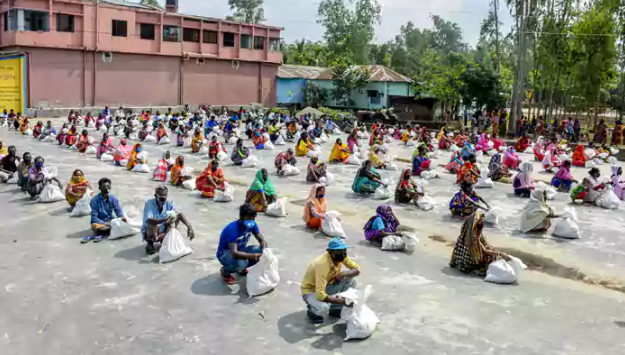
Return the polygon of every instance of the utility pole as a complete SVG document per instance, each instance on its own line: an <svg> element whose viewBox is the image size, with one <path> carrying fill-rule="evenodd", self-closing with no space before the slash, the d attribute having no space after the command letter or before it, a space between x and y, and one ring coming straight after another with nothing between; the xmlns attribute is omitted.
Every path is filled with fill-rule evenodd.
<svg viewBox="0 0 625 355"><path fill-rule="evenodd" d="M495 41L497 56L497 71L500 76L501 59L500 56L499 30L498 11L498 0L493 0L494 13L495 21Z"/></svg>
<svg viewBox="0 0 625 355"><path fill-rule="evenodd" d="M525 52L526 22L525 8L526 0L517 0L519 3L518 11L516 14L518 24L517 29L518 42L517 49L517 63L515 79L513 87L510 117L508 124L508 132L512 134L516 134L517 122L517 116L522 113L519 112L520 102L522 99L521 93L523 89L523 74L525 57L524 52Z"/></svg>

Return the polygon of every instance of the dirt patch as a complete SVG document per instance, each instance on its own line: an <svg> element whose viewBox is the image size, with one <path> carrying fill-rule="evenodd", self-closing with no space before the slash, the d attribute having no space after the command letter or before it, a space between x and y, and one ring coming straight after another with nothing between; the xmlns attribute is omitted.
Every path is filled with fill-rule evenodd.
<svg viewBox="0 0 625 355"><path fill-rule="evenodd" d="M598 277L590 276L576 268L567 266L559 263L553 259L514 248L507 248L504 247L496 249L507 254L513 255L521 259L528 267L528 269L544 273L553 276L571 280L580 281L591 285L595 285L623 293L625 293L625 285L622 281L616 280L610 280ZM455 243L439 235L431 235L428 238L434 241L453 247Z"/></svg>

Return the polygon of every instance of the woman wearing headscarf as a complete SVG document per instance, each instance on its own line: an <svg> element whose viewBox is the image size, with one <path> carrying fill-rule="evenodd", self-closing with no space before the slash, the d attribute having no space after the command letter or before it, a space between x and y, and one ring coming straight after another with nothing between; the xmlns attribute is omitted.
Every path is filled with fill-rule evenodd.
<svg viewBox="0 0 625 355"><path fill-rule="evenodd" d="M194 134L192 140L191 147L192 153L199 153L200 150L203 144L203 139L201 131L198 127L194 132Z"/></svg>
<svg viewBox="0 0 625 355"><path fill-rule="evenodd" d="M370 150L369 155L368 157L372 164L374 168L378 169L382 169L384 168L386 164L385 162L380 156L381 149L379 145L374 145Z"/></svg>
<svg viewBox="0 0 625 355"><path fill-rule="evenodd" d="M200 174L196 180L196 186L197 190L201 192L204 197L210 198L214 198L214 194L216 190L224 191L225 187L224 183L226 182L223 172L219 167L219 162L215 160L211 160L206 169Z"/></svg>
<svg viewBox="0 0 625 355"><path fill-rule="evenodd" d="M483 234L483 230L485 222L485 218L482 213L476 212L468 217L463 224L460 235L457 240L453 250L450 265L452 268L456 268L463 273L484 276L490 264L500 257L506 260L511 260L507 254L494 250L488 243Z"/></svg>
<svg viewBox="0 0 625 355"><path fill-rule="evenodd" d="M127 146L127 141L125 139L121 139L120 142L114 152L115 152L113 156L114 158L115 165L120 166L122 161L125 160L129 159L130 155L132 151L132 147L128 145Z"/></svg>
<svg viewBox="0 0 625 355"><path fill-rule="evenodd" d="M406 130L405 128L401 134L401 139L402 143L407 144L407 143L410 139L410 135L411 131L410 127L406 127L408 128Z"/></svg>
<svg viewBox="0 0 625 355"><path fill-rule="evenodd" d="M76 125L72 125L70 129L66 135L65 133L65 144L68 146L73 146L77 141L78 132L77 131Z"/></svg>
<svg viewBox="0 0 625 355"><path fill-rule="evenodd" d="M622 200L624 200L625 194L625 182L621 181L622 169L621 167L617 165L613 165L611 168L612 175L611 176L611 183L613 188L613 192Z"/></svg>
<svg viewBox="0 0 625 355"><path fill-rule="evenodd" d="M449 208L452 215L458 217L465 217L471 215L479 208L487 211L490 209L490 205L473 190L473 184L466 181L460 182L460 191L454 195L449 204ZM479 202L484 203L486 207L481 206Z"/></svg>
<svg viewBox="0 0 625 355"><path fill-rule="evenodd" d="M446 133L439 138L438 139L438 149L445 150L450 148L453 143L452 139L450 138L449 137L447 133Z"/></svg>
<svg viewBox="0 0 625 355"><path fill-rule="evenodd" d="M518 170L518 166L521 162L521 160L515 150L512 146L511 146L507 148L503 158L503 164L506 168L511 169Z"/></svg>
<svg viewBox="0 0 625 355"><path fill-rule="evenodd" d="M533 152L536 160L542 162L544 158L545 154L544 138L543 136L539 136L536 142L533 147Z"/></svg>
<svg viewBox="0 0 625 355"><path fill-rule="evenodd" d="M127 170L129 171L133 169L136 165L141 164L147 163L147 160L145 160L140 157L139 158L139 153L141 153L142 149L141 143L136 143L133 148L132 152L130 154L128 161Z"/></svg>
<svg viewBox="0 0 625 355"><path fill-rule="evenodd" d="M593 142L597 144L601 145L607 142L607 131L608 127L604 119L601 119L599 123L596 128L595 132L596 132L593 138Z"/></svg>
<svg viewBox="0 0 625 355"><path fill-rule="evenodd" d="M481 173L477 164L475 155L471 154L464 162L457 174L457 179L456 183L459 184L462 182L467 182L470 184L475 184L478 180L481 174Z"/></svg>
<svg viewBox="0 0 625 355"><path fill-rule="evenodd" d="M356 193L367 194L373 194L380 185L384 185L381 180L381 176L380 175L373 166L372 162L370 160L366 160L358 170L355 177L354 181L352 185L352 191Z"/></svg>
<svg viewBox="0 0 625 355"><path fill-rule="evenodd" d="M412 166L412 175L417 176L421 176L422 172L430 169L430 165L431 163L427 156L425 152L426 148L422 145L417 148L417 154L413 157Z"/></svg>
<svg viewBox="0 0 625 355"><path fill-rule="evenodd" d="M603 178L601 180L601 174L598 168L594 167L588 172L589 176L586 178L589 183L589 188L586 195L583 199L584 202L594 204L600 196L607 191L607 185Z"/></svg>
<svg viewBox="0 0 625 355"><path fill-rule="evenodd" d="M246 195L246 199L245 203L249 203L253 204L258 212L264 212L269 204L274 203L277 199L277 195L275 189L268 176L268 173L266 169L262 169L257 171L255 178L250 187Z"/></svg>
<svg viewBox="0 0 625 355"><path fill-rule="evenodd" d="M467 139L464 144L461 151L460 150L461 158L461 159L466 161L469 157L471 154L475 155L475 150L469 141Z"/></svg>
<svg viewBox="0 0 625 355"><path fill-rule="evenodd" d="M462 148L463 148L466 142L468 141L463 129L461 129L459 133L455 136L454 143L457 147Z"/></svg>
<svg viewBox="0 0 625 355"><path fill-rule="evenodd" d="M352 153L350 154L355 154L356 152L356 148L359 147L360 147L357 136L355 133L350 133L348 136L347 140L347 144L350 152Z"/></svg>
<svg viewBox="0 0 625 355"><path fill-rule="evenodd" d="M159 123L156 135L156 141L159 142L160 142L162 138L168 136L166 128L163 122L159 122Z"/></svg>
<svg viewBox="0 0 625 355"><path fill-rule="evenodd" d="M335 142L329 158L329 162L344 163L346 162L346 160L350 155L350 151L347 145L343 144L340 138L338 138Z"/></svg>
<svg viewBox="0 0 625 355"><path fill-rule="evenodd" d="M456 151L451 154L450 161L447 165L444 166L444 170L445 168L449 173L456 174L460 169L464 163L464 162L460 157L460 151Z"/></svg>
<svg viewBox="0 0 625 355"><path fill-rule="evenodd" d="M310 183L319 183L319 179L326 176L326 165L323 163L319 163L319 159L316 157L311 157L308 165L307 170L306 181Z"/></svg>
<svg viewBox="0 0 625 355"><path fill-rule="evenodd" d="M26 130L27 130L30 128L29 119L26 117L24 117L21 121L20 123L19 130L20 133L25 134Z"/></svg>
<svg viewBox="0 0 625 355"><path fill-rule="evenodd" d="M509 171L507 167L501 164L501 155L498 153L496 153L491 157L488 168L489 170L488 177L493 181L505 183L509 183L511 175L512 175Z"/></svg>
<svg viewBox="0 0 625 355"><path fill-rule="evenodd" d="M323 219L325 218L326 209L325 188L322 184L314 184L311 188L307 201L304 207L303 216L303 220L306 224L308 228L317 230L321 228Z"/></svg>
<svg viewBox="0 0 625 355"><path fill-rule="evenodd" d="M552 179L551 184L555 187L561 192L569 192L573 183L577 183L578 181L574 179L570 172L571 162L567 160L564 162L563 166L560 167L555 175Z"/></svg>
<svg viewBox="0 0 625 355"><path fill-rule="evenodd" d="M294 138L297 133L297 125L296 120L292 120L288 123L287 128L287 139L294 139Z"/></svg>
<svg viewBox="0 0 625 355"><path fill-rule="evenodd" d="M575 166L581 167L585 167L586 159L584 148L584 146L580 144L579 143L576 147L572 157L572 165Z"/></svg>
<svg viewBox="0 0 625 355"><path fill-rule="evenodd" d="M244 146L243 143L243 139L239 138L236 143L235 147L234 147L231 155L231 159L234 164L238 166L242 164L243 160L247 159L249 156L249 149Z"/></svg>
<svg viewBox="0 0 625 355"><path fill-rule="evenodd" d="M522 233L535 232L546 232L551 225L551 219L560 217L555 214L555 210L548 204L546 191L544 189L536 188L531 194L529 201L524 208L521 217L520 228Z"/></svg>
<svg viewBox="0 0 625 355"><path fill-rule="evenodd" d="M192 176L183 176L182 173L182 168L183 170L185 164L184 161L184 157L182 156L178 156L175 162L172 167L171 172L171 182L173 186L181 186L183 182L192 179Z"/></svg>
<svg viewBox="0 0 625 355"><path fill-rule="evenodd" d="M157 165L153 173L153 180L155 181L166 182L167 180L167 173L169 170L169 166L168 159L172 159L170 157L170 152L168 151L163 154L162 158L158 161Z"/></svg>
<svg viewBox="0 0 625 355"><path fill-rule="evenodd" d="M104 133L101 141L96 152L96 156L98 159L105 153L113 152L115 149L113 142L109 136L108 133Z"/></svg>
<svg viewBox="0 0 625 355"><path fill-rule="evenodd" d="M38 138L41 136L43 129L43 125L42 121L38 121L36 125L33 128L33 136L34 138Z"/></svg>
<svg viewBox="0 0 625 355"><path fill-rule="evenodd" d="M256 149L263 149L264 145L267 141L267 139L263 134L261 130L260 124L259 124L253 129L252 134L252 141Z"/></svg>
<svg viewBox="0 0 625 355"><path fill-rule="evenodd" d="M490 135L486 133L482 133L479 138L478 142L475 148L476 151L482 151L485 153L489 151L491 149L490 144Z"/></svg>
<svg viewBox="0 0 625 355"><path fill-rule="evenodd" d="M424 142L427 136L427 130L425 126L424 127L423 126L419 132L418 139L420 142Z"/></svg>
<svg viewBox="0 0 625 355"><path fill-rule="evenodd" d="M522 162L519 167L519 173L515 177L513 183L514 192L516 196L525 197L530 197L531 193L535 188L535 184L534 180L532 176L533 168L533 164L530 162Z"/></svg>
<svg viewBox="0 0 625 355"><path fill-rule="evenodd" d="M622 122L619 118L616 122L612 135L611 145L616 146L620 146L623 142L623 131L624 127Z"/></svg>
<svg viewBox="0 0 625 355"><path fill-rule="evenodd" d="M302 132L296 146L295 150L296 156L301 157L306 156L310 150L314 150L314 146L313 144L308 137L308 135L306 132Z"/></svg>
<svg viewBox="0 0 625 355"><path fill-rule="evenodd" d="M184 147L184 142L188 135L187 128L184 124L182 124L178 126L177 130L177 134L176 145L179 147Z"/></svg>
<svg viewBox="0 0 625 355"><path fill-rule="evenodd" d="M517 142L515 147L517 152L525 152L526 149L530 147L531 143L530 139L528 137L526 132Z"/></svg>
<svg viewBox="0 0 625 355"><path fill-rule="evenodd" d="M79 137L76 146L77 150L81 153L85 153L87 148L87 147L91 146L91 144L88 131L84 129Z"/></svg>
<svg viewBox="0 0 625 355"><path fill-rule="evenodd" d="M93 190L93 189L89 181L85 178L84 174L81 169L76 169L73 173L71 178L66 188L66 199L70 206L70 212L74 208L76 203L83 197L88 189Z"/></svg>
<svg viewBox="0 0 625 355"><path fill-rule="evenodd" d="M400 223L394 214L391 206L387 205L379 205L376 210L376 214L368 220L363 229L366 240L376 244L381 244L384 237L395 235L400 235L399 231Z"/></svg>
<svg viewBox="0 0 625 355"><path fill-rule="evenodd" d="M395 202L398 204L406 204L412 202L416 205L420 197L425 195L421 183L415 183L411 178L411 169L404 169L401 174L400 178L396 186L395 195Z"/></svg>

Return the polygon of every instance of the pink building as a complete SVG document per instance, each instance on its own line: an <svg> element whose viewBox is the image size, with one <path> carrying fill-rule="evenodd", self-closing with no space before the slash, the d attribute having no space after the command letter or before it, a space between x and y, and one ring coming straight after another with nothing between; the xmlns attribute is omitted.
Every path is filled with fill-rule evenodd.
<svg viewBox="0 0 625 355"><path fill-rule="evenodd" d="M177 0L167 0L166 10L119 0L1 0L0 5L1 21L0 50L25 53L24 63L24 101L28 107L54 108L96 106L169 106L186 104L239 105L261 103L265 106L276 105L276 75L282 60L280 49L280 28L267 26L237 23L213 18L177 14Z"/></svg>

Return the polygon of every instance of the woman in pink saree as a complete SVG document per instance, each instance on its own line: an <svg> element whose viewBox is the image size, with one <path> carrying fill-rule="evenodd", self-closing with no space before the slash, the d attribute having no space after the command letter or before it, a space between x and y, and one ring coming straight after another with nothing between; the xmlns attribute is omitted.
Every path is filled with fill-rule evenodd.
<svg viewBox="0 0 625 355"><path fill-rule="evenodd" d="M489 150L491 149L490 144L490 139L488 134L486 133L482 133L479 138L477 145L475 146L475 150L478 151L482 151L485 153Z"/></svg>
<svg viewBox="0 0 625 355"><path fill-rule="evenodd" d="M125 139L121 139L120 142L115 151L114 158L115 165L120 166L122 166L121 162L128 159L129 158L132 151L133 147L128 145Z"/></svg>
<svg viewBox="0 0 625 355"><path fill-rule="evenodd" d="M115 149L113 142L107 133L106 132L103 136L102 140L99 145L96 152L96 156L99 160L101 156L101 155L105 153L113 152Z"/></svg>
<svg viewBox="0 0 625 355"><path fill-rule="evenodd" d="M534 155L536 160L542 162L545 156L544 137L540 135L537 139L536 143L534 144L533 149Z"/></svg>
<svg viewBox="0 0 625 355"><path fill-rule="evenodd" d="M518 166L522 162L515 151L514 147L510 146L511 147L508 147L505 153L503 160L503 165L507 167L509 168L507 169L513 169L518 170Z"/></svg>

